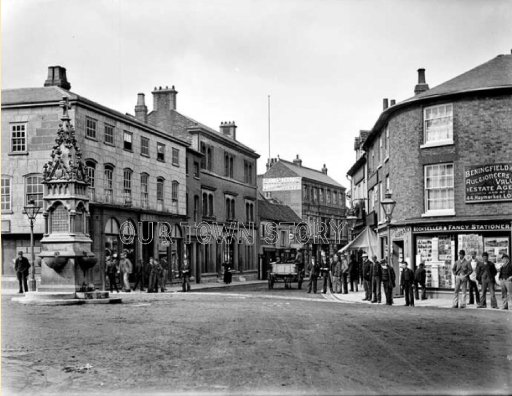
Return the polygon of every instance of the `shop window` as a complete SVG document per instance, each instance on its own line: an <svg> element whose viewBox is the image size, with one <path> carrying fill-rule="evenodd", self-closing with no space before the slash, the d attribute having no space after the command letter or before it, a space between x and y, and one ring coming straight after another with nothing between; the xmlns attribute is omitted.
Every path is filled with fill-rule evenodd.
<svg viewBox="0 0 512 396"><path fill-rule="evenodd" d="M454 215L454 169L453 164L436 164L425 166L425 179L424 183L425 189L425 215Z"/></svg>
<svg viewBox="0 0 512 396"><path fill-rule="evenodd" d="M432 106L424 109L424 142L425 146L432 145L453 144L453 108L452 104L445 104L443 105Z"/></svg>

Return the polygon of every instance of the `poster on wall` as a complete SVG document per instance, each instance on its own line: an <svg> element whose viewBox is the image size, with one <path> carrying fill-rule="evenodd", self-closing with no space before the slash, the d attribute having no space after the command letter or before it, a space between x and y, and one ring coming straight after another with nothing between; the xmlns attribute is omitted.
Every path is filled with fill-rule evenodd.
<svg viewBox="0 0 512 396"><path fill-rule="evenodd" d="M471 166L465 168L465 198L466 203L492 202L512 201L512 163L500 163L502 164L483 165Z"/></svg>
<svg viewBox="0 0 512 396"><path fill-rule="evenodd" d="M439 288L453 288L452 267L452 262L453 257L452 252L452 236L439 236L438 241L438 259L440 263L439 272Z"/></svg>
<svg viewBox="0 0 512 396"><path fill-rule="evenodd" d="M480 259L483 252L483 239L482 235L476 234L458 234L458 251L463 250L465 251L467 260L471 260L471 256L472 252L476 252L476 256Z"/></svg>
<svg viewBox="0 0 512 396"><path fill-rule="evenodd" d="M426 277L426 287L432 287L432 268L431 264L432 258L432 238L427 236L421 236L416 239L416 264L423 262L425 263Z"/></svg>
<svg viewBox="0 0 512 396"><path fill-rule="evenodd" d="M505 254L509 255L509 237L485 237L484 240L484 251L489 254L489 260L495 263L496 269L498 270L498 274L496 275L497 285L499 285L499 270L503 264L502 255Z"/></svg>

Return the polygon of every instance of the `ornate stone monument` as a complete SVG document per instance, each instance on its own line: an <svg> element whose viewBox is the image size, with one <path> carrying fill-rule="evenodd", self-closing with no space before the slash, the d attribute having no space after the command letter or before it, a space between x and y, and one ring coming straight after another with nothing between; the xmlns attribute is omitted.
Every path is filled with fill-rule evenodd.
<svg viewBox="0 0 512 396"><path fill-rule="evenodd" d="M41 243L41 281L36 292L27 293L25 297L16 300L27 303L36 302L61 303L66 304L88 302L120 302L120 299L110 299L107 292L95 292L90 269L96 264L97 259L91 249L92 241L88 233L89 211L88 178L82 156L68 112L70 108L67 97L64 97L60 104L63 110L56 140L51 155L51 159L44 167L43 173L45 233Z"/></svg>

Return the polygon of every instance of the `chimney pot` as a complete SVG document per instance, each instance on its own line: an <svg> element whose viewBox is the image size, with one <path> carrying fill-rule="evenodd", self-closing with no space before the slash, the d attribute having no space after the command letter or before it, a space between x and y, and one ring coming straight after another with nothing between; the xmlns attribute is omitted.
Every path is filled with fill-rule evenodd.
<svg viewBox="0 0 512 396"><path fill-rule="evenodd" d="M396 103L395 99L391 99L390 102L390 106L394 106Z"/></svg>
<svg viewBox="0 0 512 396"><path fill-rule="evenodd" d="M224 135L236 140L236 129L237 127L234 121L232 122L221 122L220 127L220 132Z"/></svg>
<svg viewBox="0 0 512 396"><path fill-rule="evenodd" d="M145 104L145 97L144 93L138 93L137 98L137 103L135 107L135 118L140 121L147 123L147 118L148 110L146 105Z"/></svg>
<svg viewBox="0 0 512 396"><path fill-rule="evenodd" d="M388 98L384 98L383 101L383 110L385 110L389 107Z"/></svg>
<svg viewBox="0 0 512 396"><path fill-rule="evenodd" d="M156 86L152 93L153 95L153 110L157 112L166 112L172 110L176 110L177 106L177 94L178 92L174 90L174 85L173 90L169 90L167 85L164 90L161 85L157 88Z"/></svg>

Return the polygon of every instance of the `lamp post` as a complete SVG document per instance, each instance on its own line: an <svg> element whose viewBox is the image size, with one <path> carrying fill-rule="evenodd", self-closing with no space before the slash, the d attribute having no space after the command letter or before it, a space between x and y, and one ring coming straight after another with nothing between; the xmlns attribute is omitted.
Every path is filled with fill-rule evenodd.
<svg viewBox="0 0 512 396"><path fill-rule="evenodd" d="M352 207L348 212L348 216L346 218L346 222L348 226L348 241L349 243L352 239L352 232L354 229L355 224L357 221L357 216L355 216L355 211Z"/></svg>
<svg viewBox="0 0 512 396"><path fill-rule="evenodd" d="M391 240L390 225L392 217L392 214L396 204L396 201L393 200L391 192L388 189L385 194L385 198L381 201L381 205L383 209L386 216L388 231L387 246L388 244L388 264L392 264L391 261Z"/></svg>
<svg viewBox="0 0 512 396"><path fill-rule="evenodd" d="M24 206L25 213L30 221L31 238L30 239L32 264L31 277L29 281L29 287L30 291L36 291L35 268L34 240L34 234L33 230L34 226L34 222L37 216L41 209L40 207L36 205L34 200L30 200L28 205Z"/></svg>

